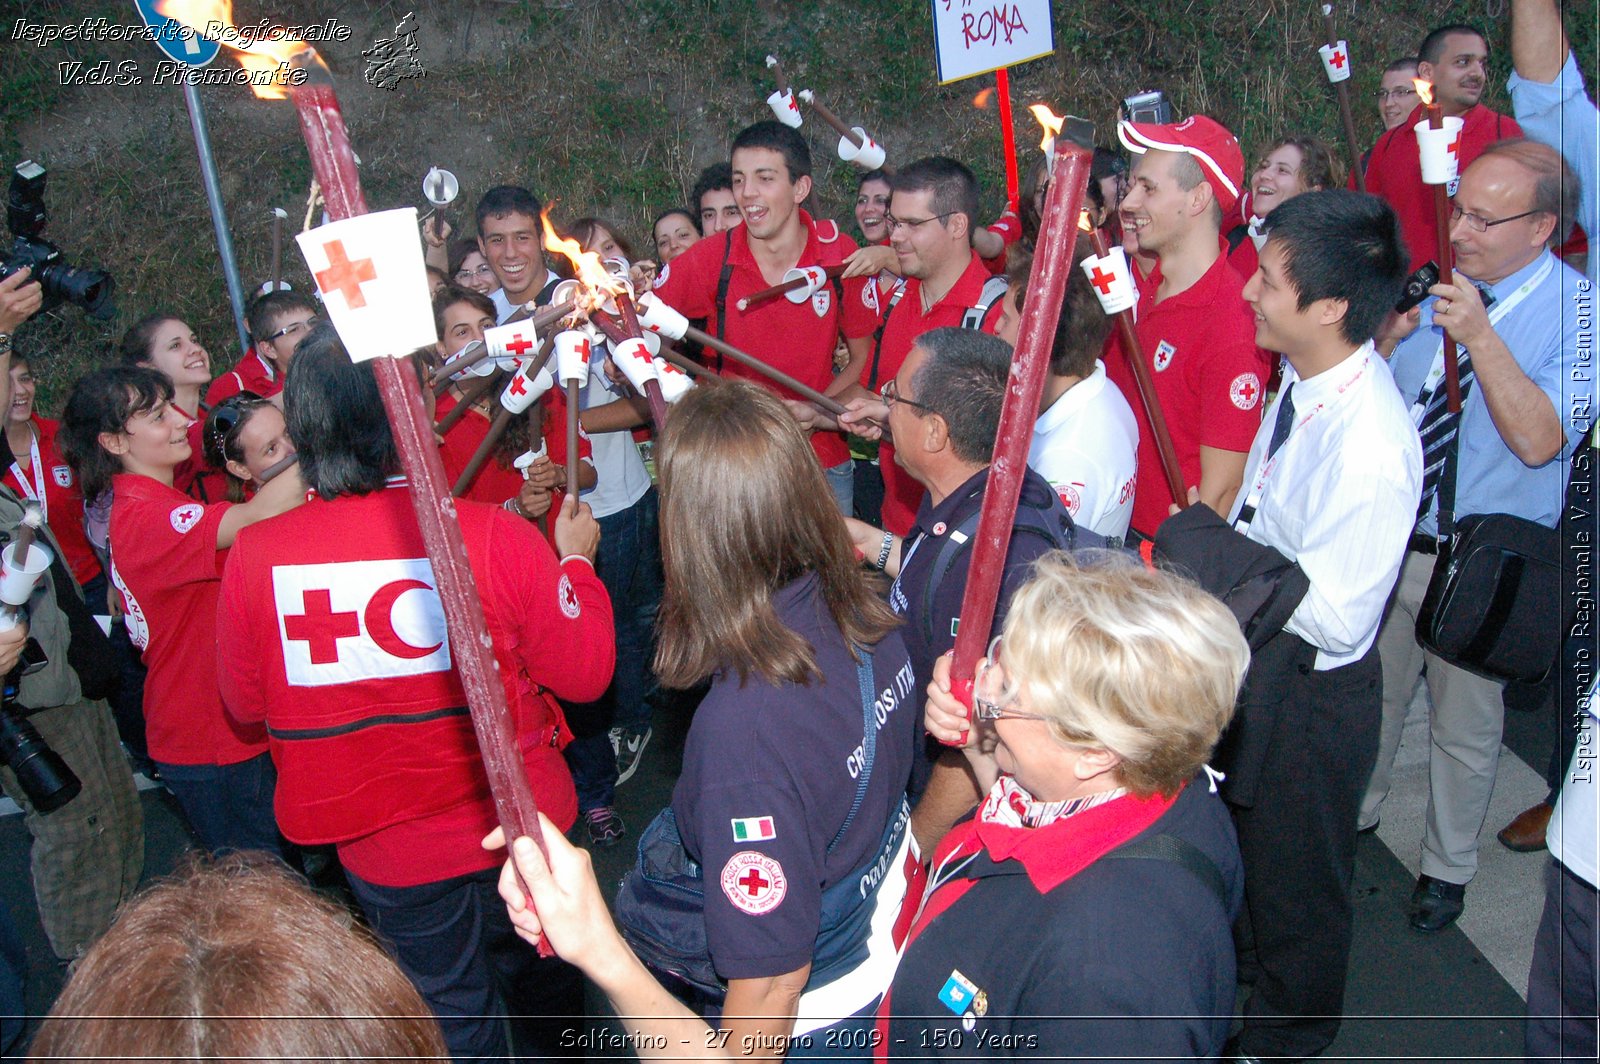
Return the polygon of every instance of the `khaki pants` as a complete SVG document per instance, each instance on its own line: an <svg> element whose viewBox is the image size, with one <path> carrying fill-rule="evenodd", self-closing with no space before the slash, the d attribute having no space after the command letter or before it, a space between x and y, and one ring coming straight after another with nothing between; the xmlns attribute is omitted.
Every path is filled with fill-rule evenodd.
<svg viewBox="0 0 1600 1064"><path fill-rule="evenodd" d="M121 748L112 715L104 702L94 701L39 711L26 718L79 778L83 788L70 802L53 812L41 815L28 800L10 769L0 767L0 787L24 810L25 823L33 839L31 851L32 876L41 920L53 952L63 960L76 960L109 927L120 904L133 894L143 869L144 849L142 810L129 765Z"/></svg>
<svg viewBox="0 0 1600 1064"><path fill-rule="evenodd" d="M1423 874L1458 885L1471 881L1477 869L1478 838L1485 821L1496 775L1504 721L1502 684L1451 665L1417 645L1414 625L1436 561L1434 556L1408 550L1377 641L1383 672L1383 716L1378 759L1362 805L1360 823L1364 828L1375 822L1391 784L1393 764L1408 710L1419 676L1425 676L1431 701L1429 774L1430 792L1420 866Z"/></svg>

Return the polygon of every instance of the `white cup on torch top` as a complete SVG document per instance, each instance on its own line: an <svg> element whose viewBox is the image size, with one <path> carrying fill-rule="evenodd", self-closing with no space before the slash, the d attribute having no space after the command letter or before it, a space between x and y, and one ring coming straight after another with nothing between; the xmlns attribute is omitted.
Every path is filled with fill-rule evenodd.
<svg viewBox="0 0 1600 1064"><path fill-rule="evenodd" d="M645 294L636 301L636 308L642 329L665 336L669 339L682 339L686 334L689 324L688 319L669 305L653 295Z"/></svg>
<svg viewBox="0 0 1600 1064"><path fill-rule="evenodd" d="M1104 312L1109 316L1131 308L1137 303L1137 295L1124 248L1118 246L1110 248L1106 256L1087 256L1080 265L1092 286Z"/></svg>
<svg viewBox="0 0 1600 1064"><path fill-rule="evenodd" d="M828 281L825 270L822 266L793 267L784 274L783 283L804 279L808 283L785 293L785 298L797 305L804 305L818 289Z"/></svg>
<svg viewBox="0 0 1600 1064"><path fill-rule="evenodd" d="M1426 117L1413 127L1418 141L1422 180L1426 185L1449 185L1458 178L1459 159L1449 146L1458 142L1463 123L1463 118L1446 116L1442 119L1443 129L1431 129Z"/></svg>
<svg viewBox="0 0 1600 1064"><path fill-rule="evenodd" d="M633 388L642 395L645 391L646 382L659 380L659 375L647 343L642 338L631 338L614 345L611 351L611 360L621 371Z"/></svg>
<svg viewBox="0 0 1600 1064"><path fill-rule="evenodd" d="M1328 80L1332 83L1338 83L1349 79L1351 75L1351 64L1346 40L1338 40L1334 46L1322 45L1318 49Z"/></svg>
<svg viewBox="0 0 1600 1064"><path fill-rule="evenodd" d="M488 354L483 363L511 370L517 370L537 353L540 341L530 322L523 321L494 327L484 331L483 338Z"/></svg>
<svg viewBox="0 0 1600 1064"><path fill-rule="evenodd" d="M654 365L664 399L669 404L674 403L695 386L693 378L679 367L658 357L654 359Z"/></svg>
<svg viewBox="0 0 1600 1064"><path fill-rule="evenodd" d="M18 544L12 541L0 554L0 601L8 606L19 607L26 604L43 573L47 570L54 556L47 548L36 542L29 545L25 556L19 558Z"/></svg>
<svg viewBox="0 0 1600 1064"><path fill-rule="evenodd" d="M886 160L886 152L878 143L873 140L863 127L856 126L851 129L861 140L859 147L855 140L847 136L841 136L837 150L838 156L842 161L853 164L864 170L871 171L881 168Z"/></svg>
<svg viewBox="0 0 1600 1064"><path fill-rule="evenodd" d="M565 330L556 334L554 341L558 378L563 385L586 382L589 375L589 364L593 346L589 336L578 330Z"/></svg>
<svg viewBox="0 0 1600 1064"><path fill-rule="evenodd" d="M525 364L520 367L502 391L499 400L502 407L512 414L521 414L556 384L548 359L531 378L527 372L531 364Z"/></svg>
<svg viewBox="0 0 1600 1064"><path fill-rule="evenodd" d="M803 117L799 109L793 91L775 91L765 99L777 121L791 128L800 128L803 123Z"/></svg>

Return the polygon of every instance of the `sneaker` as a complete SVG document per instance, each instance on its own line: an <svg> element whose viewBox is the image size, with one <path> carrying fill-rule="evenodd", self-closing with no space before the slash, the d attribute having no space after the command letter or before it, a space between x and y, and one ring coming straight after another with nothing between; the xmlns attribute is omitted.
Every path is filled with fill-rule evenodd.
<svg viewBox="0 0 1600 1064"><path fill-rule="evenodd" d="M617 786L631 778L638 769L643 753L653 734L652 728L648 725L614 729L612 733L616 747Z"/></svg>
<svg viewBox="0 0 1600 1064"><path fill-rule="evenodd" d="M620 841L626 832L625 824L619 815L610 806L603 806L590 810L585 816L591 845L598 848L608 848Z"/></svg>

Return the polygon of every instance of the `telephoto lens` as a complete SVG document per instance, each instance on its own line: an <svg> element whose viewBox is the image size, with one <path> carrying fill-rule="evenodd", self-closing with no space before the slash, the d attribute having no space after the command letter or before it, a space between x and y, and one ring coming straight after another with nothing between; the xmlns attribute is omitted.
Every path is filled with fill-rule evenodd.
<svg viewBox="0 0 1600 1064"><path fill-rule="evenodd" d="M10 706L0 707L0 760L11 769L29 800L40 813L50 813L69 803L81 791L81 783L64 761L43 739L33 724L19 715Z"/></svg>

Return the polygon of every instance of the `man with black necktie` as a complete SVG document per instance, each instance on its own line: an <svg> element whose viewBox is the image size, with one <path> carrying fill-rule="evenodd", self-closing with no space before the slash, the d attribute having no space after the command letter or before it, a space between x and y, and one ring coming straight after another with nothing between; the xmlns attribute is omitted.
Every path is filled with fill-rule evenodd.
<svg viewBox="0 0 1600 1064"><path fill-rule="evenodd" d="M1406 260L1394 211L1376 198L1339 190L1303 194L1271 212L1257 270L1242 291L1253 312L1258 346L1284 355L1283 388L1267 412L1246 460L1244 482L1227 516L1235 531L1292 561L1310 583L1285 626L1255 652L1242 699L1240 727L1269 722L1271 741L1252 748L1223 741L1216 764L1235 777L1221 788L1233 811L1246 873L1245 909L1237 926L1241 975L1253 983L1243 1011L1245 1025L1228 1050L1237 1059L1309 1057L1330 1045L1339 1027L1351 935L1357 810L1377 752L1381 710L1381 673L1374 645L1385 603L1396 580L1420 495L1423 459L1416 430L1371 339L1402 286Z"/></svg>

